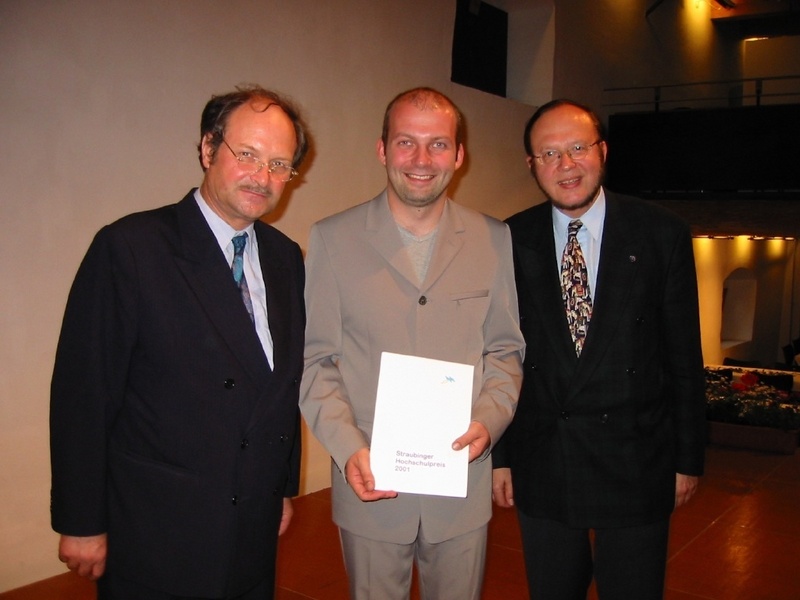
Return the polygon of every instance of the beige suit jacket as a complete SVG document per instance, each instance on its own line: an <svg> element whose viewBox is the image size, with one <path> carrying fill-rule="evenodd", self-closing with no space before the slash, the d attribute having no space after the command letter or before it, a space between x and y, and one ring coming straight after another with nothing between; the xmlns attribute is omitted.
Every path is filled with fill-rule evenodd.
<svg viewBox="0 0 800 600"><path fill-rule="evenodd" d="M521 383L524 342L520 332L509 229L505 224L447 200L425 281L420 284L389 209L385 191L375 199L318 222L312 228L308 250L306 295L307 323L304 379L301 388L301 410L312 431L332 456L333 513L336 525L361 537L396 543L412 543L421 527L427 541L435 543L469 532L487 523L491 515L491 461L487 452L469 465L468 495L464 499L401 493L397 498L366 503L359 500L343 477L345 463L354 452L370 445L381 354L385 351L475 365L472 417L487 427L493 443L499 439L514 414Z"/></svg>

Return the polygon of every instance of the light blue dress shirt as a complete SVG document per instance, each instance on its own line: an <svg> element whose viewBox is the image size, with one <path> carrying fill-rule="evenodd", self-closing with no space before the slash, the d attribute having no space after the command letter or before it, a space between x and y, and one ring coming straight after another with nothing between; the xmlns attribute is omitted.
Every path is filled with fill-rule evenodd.
<svg viewBox="0 0 800 600"><path fill-rule="evenodd" d="M599 195L588 211L579 218L583 224L577 235L587 266L587 271L589 282L589 292L594 302L604 222L606 210L606 203L604 191L601 187ZM556 253L556 261L559 274L560 272L563 252L567 242L569 223L575 219L566 215L553 206L552 210L553 218L553 225Z"/></svg>
<svg viewBox="0 0 800 600"><path fill-rule="evenodd" d="M242 231L237 231L229 225L210 208L198 189L195 193L195 199L229 264L233 263L234 251L232 238L238 234L246 232L248 237L244 252L244 272L253 305L255 328L270 366L274 370L274 353L273 342L269 328L266 289L260 264L257 237L252 223Z"/></svg>

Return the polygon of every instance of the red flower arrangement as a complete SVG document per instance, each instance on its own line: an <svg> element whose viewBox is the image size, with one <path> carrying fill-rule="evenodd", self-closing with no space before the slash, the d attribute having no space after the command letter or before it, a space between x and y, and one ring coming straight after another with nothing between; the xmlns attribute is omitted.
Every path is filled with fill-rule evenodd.
<svg viewBox="0 0 800 600"><path fill-rule="evenodd" d="M707 405L706 413L708 420L729 423L777 428L784 430L793 430L800 429L800 404L790 392L779 390L762 382L757 373L750 371L744 372L738 381L733 381L731 369L706 369L706 395Z"/></svg>

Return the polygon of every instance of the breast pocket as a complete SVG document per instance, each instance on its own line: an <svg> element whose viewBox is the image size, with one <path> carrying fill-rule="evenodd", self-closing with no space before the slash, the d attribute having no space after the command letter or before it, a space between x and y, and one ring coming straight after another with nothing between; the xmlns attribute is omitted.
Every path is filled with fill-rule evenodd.
<svg viewBox="0 0 800 600"><path fill-rule="evenodd" d="M450 298L452 322L451 337L454 347L460 349L461 353L469 357L469 361L477 361L483 352L484 340L484 325L488 311L490 300L488 288L450 293Z"/></svg>
<svg viewBox="0 0 800 600"><path fill-rule="evenodd" d="M449 298L453 301L460 303L463 301L482 298L488 298L489 294L489 289L479 289L479 290L451 293Z"/></svg>

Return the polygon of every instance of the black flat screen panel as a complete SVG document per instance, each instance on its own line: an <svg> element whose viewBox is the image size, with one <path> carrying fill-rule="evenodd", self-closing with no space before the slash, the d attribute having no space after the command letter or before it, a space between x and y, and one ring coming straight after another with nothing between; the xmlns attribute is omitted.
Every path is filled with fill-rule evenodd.
<svg viewBox="0 0 800 600"><path fill-rule="evenodd" d="M800 160L797 153L800 140L800 105L775 105L771 106L676 111L653 113L636 113L612 115L609 119L607 177L608 187L614 190L649 197L677 198L710 196L800 197Z"/></svg>

